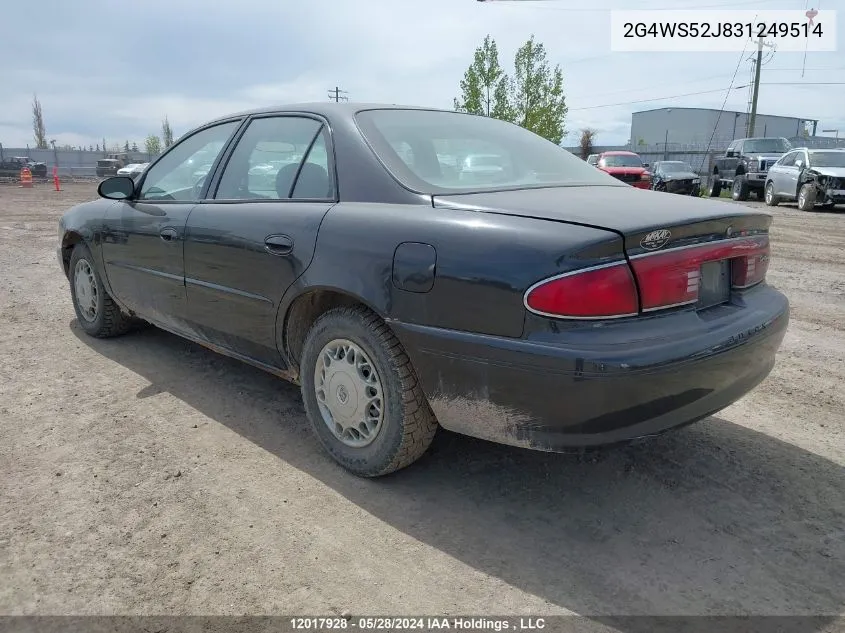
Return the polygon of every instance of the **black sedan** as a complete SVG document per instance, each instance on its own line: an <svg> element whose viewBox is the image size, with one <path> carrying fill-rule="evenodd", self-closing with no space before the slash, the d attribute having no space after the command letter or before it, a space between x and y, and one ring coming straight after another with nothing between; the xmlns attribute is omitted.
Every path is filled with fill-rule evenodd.
<svg viewBox="0 0 845 633"><path fill-rule="evenodd" d="M689 163L681 161L658 161L651 166L652 177L651 181L653 190L686 195L700 196L700 177L693 169Z"/></svg>
<svg viewBox="0 0 845 633"><path fill-rule="evenodd" d="M668 196L632 188L530 132L499 120L454 112L392 106L319 103L253 111L222 118L190 132L154 162L137 181L117 176L99 184L100 199L71 208L60 220L58 260L68 278L79 325L93 337L125 334L137 318L300 384L312 430L335 460L359 476L382 475L411 464L426 451L438 427L506 444L549 451L613 443L653 435L711 415L746 394L769 374L788 322L787 298L766 283L771 215L721 202ZM467 155L497 155L501 170L463 170ZM196 170L198 156L211 157L210 169Z"/></svg>

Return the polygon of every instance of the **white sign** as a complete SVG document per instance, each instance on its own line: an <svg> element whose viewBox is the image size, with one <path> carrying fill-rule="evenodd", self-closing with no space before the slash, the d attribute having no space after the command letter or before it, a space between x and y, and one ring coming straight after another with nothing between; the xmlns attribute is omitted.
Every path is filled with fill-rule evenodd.
<svg viewBox="0 0 845 633"><path fill-rule="evenodd" d="M736 52L756 50L759 39L779 52L829 52L837 50L837 15L835 10L798 9L792 10L649 10L611 11L611 50L615 52Z"/></svg>

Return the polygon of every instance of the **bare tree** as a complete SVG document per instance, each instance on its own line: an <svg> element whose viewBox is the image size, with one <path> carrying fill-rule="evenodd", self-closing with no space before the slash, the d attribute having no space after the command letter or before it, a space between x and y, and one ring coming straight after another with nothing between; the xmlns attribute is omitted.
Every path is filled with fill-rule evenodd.
<svg viewBox="0 0 845 633"><path fill-rule="evenodd" d="M594 153L593 149L594 149L593 143L596 132L588 127L581 130L580 143L580 155L583 160L587 160L590 154Z"/></svg>
<svg viewBox="0 0 845 633"><path fill-rule="evenodd" d="M36 95L34 95L32 106L33 122L33 128L35 139L36 149L48 149L48 144L46 136L46 130L43 117L42 107Z"/></svg>

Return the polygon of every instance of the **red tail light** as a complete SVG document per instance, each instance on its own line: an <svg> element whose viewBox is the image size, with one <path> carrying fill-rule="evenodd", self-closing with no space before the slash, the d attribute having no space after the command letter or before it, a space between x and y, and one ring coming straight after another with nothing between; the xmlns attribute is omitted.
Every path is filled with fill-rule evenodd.
<svg viewBox="0 0 845 633"><path fill-rule="evenodd" d="M638 281L642 311L647 311L693 303L698 300L700 267L704 263L729 259L731 263L732 287L738 289L750 287L764 280L769 260L769 236L752 236L654 253L648 253L632 256L631 263Z"/></svg>
<svg viewBox="0 0 845 633"><path fill-rule="evenodd" d="M638 315L639 308L636 287L629 267L624 260L607 265L585 269L544 280L534 285L526 292L524 302L527 309L540 315L564 318L596 319Z"/></svg>

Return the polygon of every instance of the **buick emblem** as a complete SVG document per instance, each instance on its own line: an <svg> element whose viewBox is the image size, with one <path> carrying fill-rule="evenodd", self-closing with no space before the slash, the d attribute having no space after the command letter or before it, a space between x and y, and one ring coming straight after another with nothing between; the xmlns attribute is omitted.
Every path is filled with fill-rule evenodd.
<svg viewBox="0 0 845 633"><path fill-rule="evenodd" d="M667 229L660 229L649 233L641 239L640 244L645 250L655 250L661 248L667 244L671 237L671 232Z"/></svg>

